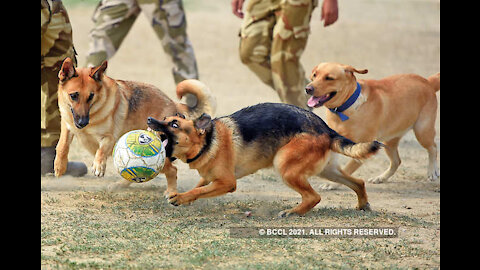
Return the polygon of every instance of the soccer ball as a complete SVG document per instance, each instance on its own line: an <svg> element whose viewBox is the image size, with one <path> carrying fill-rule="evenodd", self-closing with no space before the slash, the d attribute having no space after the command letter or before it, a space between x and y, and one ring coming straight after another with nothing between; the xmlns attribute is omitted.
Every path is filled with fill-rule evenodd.
<svg viewBox="0 0 480 270"><path fill-rule="evenodd" d="M166 152L161 140L152 132L143 130L133 130L123 135L117 142L113 151L113 162L116 169L121 176L127 180L138 183L146 182L156 177L163 168L166 157Z"/></svg>

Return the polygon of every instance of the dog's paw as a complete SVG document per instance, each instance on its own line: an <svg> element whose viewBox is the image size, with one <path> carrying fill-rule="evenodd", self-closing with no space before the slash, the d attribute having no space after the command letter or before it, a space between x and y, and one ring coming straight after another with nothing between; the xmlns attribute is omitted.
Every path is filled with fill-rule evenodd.
<svg viewBox="0 0 480 270"><path fill-rule="evenodd" d="M376 176L378 177L374 177L367 180L369 183L378 184L386 182L387 178L386 178L382 176Z"/></svg>
<svg viewBox="0 0 480 270"><path fill-rule="evenodd" d="M365 205L361 206L357 206L356 209L359 210L368 211L372 211L370 204L367 202Z"/></svg>
<svg viewBox="0 0 480 270"><path fill-rule="evenodd" d="M295 212L294 213L291 209L289 210L284 210L278 213L277 217L280 218L285 218L291 216L299 216L299 214Z"/></svg>
<svg viewBox="0 0 480 270"><path fill-rule="evenodd" d="M54 171L56 177L59 177L65 174L67 168L65 167L67 166L55 166Z"/></svg>
<svg viewBox="0 0 480 270"><path fill-rule="evenodd" d="M56 177L59 177L66 173L68 161L60 161L56 159L55 158L54 165L54 172Z"/></svg>
<svg viewBox="0 0 480 270"><path fill-rule="evenodd" d="M98 177L103 177L105 173L106 167L106 162L94 162L92 166L91 170L94 175Z"/></svg>
<svg viewBox="0 0 480 270"><path fill-rule="evenodd" d="M177 194L177 190L175 189L176 190L172 190L166 189L168 190L165 190L163 194L166 200L167 198L167 201L170 197L176 194Z"/></svg>
<svg viewBox="0 0 480 270"><path fill-rule="evenodd" d="M438 168L435 168L435 169L429 172L427 176L427 179L431 181L435 181L439 179L440 175L440 172Z"/></svg>
<svg viewBox="0 0 480 270"><path fill-rule="evenodd" d="M330 183L324 183L319 186L320 189L325 190L334 190L338 189L341 185L342 184Z"/></svg>
<svg viewBox="0 0 480 270"><path fill-rule="evenodd" d="M189 204L195 200L192 199L188 196L182 193L178 193L174 192L172 194L171 192L167 198L167 201L174 206L185 205Z"/></svg>

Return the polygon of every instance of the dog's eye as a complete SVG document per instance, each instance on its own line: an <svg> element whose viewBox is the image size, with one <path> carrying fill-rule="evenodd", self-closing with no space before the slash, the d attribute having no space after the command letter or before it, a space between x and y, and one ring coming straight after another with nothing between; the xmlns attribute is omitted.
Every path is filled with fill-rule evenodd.
<svg viewBox="0 0 480 270"><path fill-rule="evenodd" d="M327 75L325 78L325 80L334 80L334 78Z"/></svg>
<svg viewBox="0 0 480 270"><path fill-rule="evenodd" d="M89 102L93 99L94 95L94 93L91 93L88 98L87 101L88 102Z"/></svg>
<svg viewBox="0 0 480 270"><path fill-rule="evenodd" d="M79 93L77 92L70 94L70 99L71 97L72 101L77 101L78 99Z"/></svg>
<svg viewBox="0 0 480 270"><path fill-rule="evenodd" d="M313 73L312 78L316 78L316 73Z"/></svg>
<svg viewBox="0 0 480 270"><path fill-rule="evenodd" d="M185 115L178 113L176 113L176 116L181 117L179 118L185 119Z"/></svg>
<svg viewBox="0 0 480 270"><path fill-rule="evenodd" d="M170 126L174 128L178 128L180 126L178 125L176 120L175 120L171 122L170 125Z"/></svg>

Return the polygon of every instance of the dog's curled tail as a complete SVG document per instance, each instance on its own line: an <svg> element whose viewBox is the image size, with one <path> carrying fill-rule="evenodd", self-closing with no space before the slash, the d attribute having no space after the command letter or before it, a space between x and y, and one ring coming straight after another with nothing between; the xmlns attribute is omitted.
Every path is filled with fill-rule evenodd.
<svg viewBox="0 0 480 270"><path fill-rule="evenodd" d="M342 154L355 159L365 159L377 153L380 148L385 145L380 142L376 141L361 143L356 143L342 136L338 135L334 137L330 148L335 152Z"/></svg>
<svg viewBox="0 0 480 270"><path fill-rule="evenodd" d="M198 80L194 79L188 79L181 82L177 85L176 92L178 99L182 99L184 96L186 104L180 103L177 104L177 110L184 113L187 113L189 118L193 119L199 117L204 113L208 114L213 117L216 111L216 99L211 93L210 89L202 82Z"/></svg>
<svg viewBox="0 0 480 270"><path fill-rule="evenodd" d="M432 87L434 88L435 92L440 90L440 72L437 73L432 75L427 78L427 79Z"/></svg>

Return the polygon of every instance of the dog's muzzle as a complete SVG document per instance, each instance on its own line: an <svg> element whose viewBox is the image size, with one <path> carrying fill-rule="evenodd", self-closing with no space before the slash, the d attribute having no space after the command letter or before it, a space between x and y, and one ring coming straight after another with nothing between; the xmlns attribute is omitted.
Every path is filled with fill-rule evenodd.
<svg viewBox="0 0 480 270"><path fill-rule="evenodd" d="M88 113L86 116L80 116L75 113L73 109L71 109L75 126L79 129L81 129L88 125L89 123L89 117Z"/></svg>
<svg viewBox="0 0 480 270"><path fill-rule="evenodd" d="M309 85L308 84L305 88L306 93L310 95L313 95L314 91L315 90L313 86Z"/></svg>

